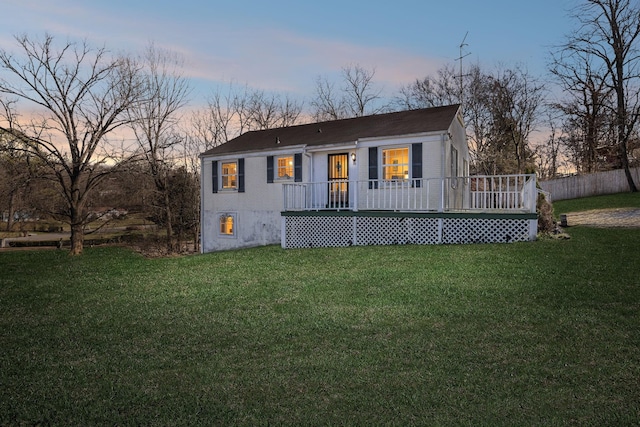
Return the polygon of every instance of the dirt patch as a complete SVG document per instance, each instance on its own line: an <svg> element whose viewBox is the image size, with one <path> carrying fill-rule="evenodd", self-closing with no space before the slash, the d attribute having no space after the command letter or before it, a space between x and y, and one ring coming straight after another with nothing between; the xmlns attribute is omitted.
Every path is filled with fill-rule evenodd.
<svg viewBox="0 0 640 427"><path fill-rule="evenodd" d="M592 227L609 228L640 228L640 208L613 208L611 209L602 209L578 212L567 213L567 226L573 226L580 225Z"/></svg>

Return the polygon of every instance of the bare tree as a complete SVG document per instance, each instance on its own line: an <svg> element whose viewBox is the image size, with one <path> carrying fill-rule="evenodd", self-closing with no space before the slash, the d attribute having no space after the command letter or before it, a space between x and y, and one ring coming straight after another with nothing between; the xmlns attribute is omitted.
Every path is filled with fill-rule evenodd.
<svg viewBox="0 0 640 427"><path fill-rule="evenodd" d="M467 130L467 134L470 156L470 168L478 173L491 174L500 169L497 159L496 146L493 139L494 111L488 101L491 95L488 82L489 75L476 63L463 71L458 72L454 66L445 66L438 70L436 76L427 76L401 88L395 102L401 109L427 108L446 105L461 104Z"/></svg>
<svg viewBox="0 0 640 427"><path fill-rule="evenodd" d="M311 102L313 116L317 121L342 119L380 113L389 109L389 105L381 102L382 89L378 88L373 80L375 76L375 69L370 70L358 65L350 65L342 68L342 85L339 91L335 87L335 83L330 82L327 77L320 76L316 78L316 96Z"/></svg>
<svg viewBox="0 0 640 427"><path fill-rule="evenodd" d="M168 178L169 188L169 195L168 199L171 205L169 222L172 224L177 238L177 246L181 251L189 234L195 242L194 249L198 250L197 238L199 233L199 227L200 181L197 174L189 171L187 167L181 166L172 169Z"/></svg>
<svg viewBox="0 0 640 427"><path fill-rule="evenodd" d="M236 136L234 124L234 116L232 108L233 102L232 86L230 86L228 91L225 95L219 90L213 93L213 95L209 98L207 107L201 110L196 111L191 115L188 133L192 142L190 146L199 147L198 152L204 151L224 143Z"/></svg>
<svg viewBox="0 0 640 427"><path fill-rule="evenodd" d="M502 67L493 72L486 72L478 65L472 65L463 73L459 73L451 66L440 69L435 77L428 76L402 88L395 102L402 108L423 108L461 103L467 129L471 162L471 168L477 172L486 174L521 173L533 165L533 151L529 144L529 137L535 126L542 103L543 95L542 85L520 67L508 68Z"/></svg>
<svg viewBox="0 0 640 427"><path fill-rule="evenodd" d="M200 243L199 241L200 231L200 190L201 174L199 156L203 151L203 147L200 140L192 135L193 129L188 127L183 133L183 157L180 163L182 168L188 175L194 187L186 187L194 190L191 197L185 197L181 200L193 202L181 208L185 211L185 216L195 218L195 221L190 223L190 232L194 240L194 251L198 252Z"/></svg>
<svg viewBox="0 0 640 427"><path fill-rule="evenodd" d="M533 166L533 153L529 138L536 125L543 100L543 87L531 75L517 66L513 69L499 69L487 78L488 90L488 101L493 120L491 138L493 145L497 148L496 153L501 155L502 165L501 170L496 170L492 173L523 173ZM511 160L516 161L512 165Z"/></svg>
<svg viewBox="0 0 640 427"><path fill-rule="evenodd" d="M245 108L244 115L240 108L236 109L236 114L248 117L248 128L251 130L262 130L277 127L282 127L294 125L297 121L302 111L302 104L296 102L287 96L283 100L279 95L273 94L268 94L261 90L249 92L245 103L238 103Z"/></svg>
<svg viewBox="0 0 640 427"><path fill-rule="evenodd" d="M576 57L593 59L605 71L601 74L607 86L614 94L614 102L610 107L615 115L616 137L619 150L620 162L628 181L630 191L638 192L629 168L628 143L635 130L640 112L640 52L637 45L640 34L640 6L636 1L626 0L585 0L584 4L577 10L574 17L579 25L578 30L568 37L567 43L561 47L561 51L566 52L564 59L570 64Z"/></svg>
<svg viewBox="0 0 640 427"><path fill-rule="evenodd" d="M549 132L545 141L535 147L536 168L539 178L544 179L555 178L562 163L561 154L562 140L562 136L558 126L557 121L551 114L552 109L547 109L547 124Z"/></svg>
<svg viewBox="0 0 640 427"><path fill-rule="evenodd" d="M279 125L282 127L286 127L295 125L300 123L302 111L303 111L304 104L295 100L287 94L281 102L280 107L280 112Z"/></svg>
<svg viewBox="0 0 640 427"><path fill-rule="evenodd" d="M461 103L460 94L460 76L453 66L445 66L437 71L437 76L427 76L421 79L417 79L412 83L400 88L399 95L396 99L396 103L402 109L430 108L431 107L456 104ZM463 88L468 90L470 84L469 73L463 75Z"/></svg>
<svg viewBox="0 0 640 427"><path fill-rule="evenodd" d="M379 113L385 110L386 106L381 106L377 104L381 97L382 89L377 88L373 80L375 76L375 69L366 69L358 65L353 66L349 65L342 68L344 80L343 93L344 91L348 113L352 117L360 117L366 115Z"/></svg>
<svg viewBox="0 0 640 427"><path fill-rule="evenodd" d="M270 93L257 89L252 89L247 86L238 87L230 83L226 91L216 90L209 99L207 107L203 110L197 111L192 115L190 125L191 129L187 131L193 143L205 150L222 144L247 131L289 126L294 125L299 121L303 105L290 97Z"/></svg>
<svg viewBox="0 0 640 427"><path fill-rule="evenodd" d="M599 168L596 155L598 146L603 143L603 128L607 126L607 122L612 101L613 91L607 83L609 72L607 67L595 60L591 53L578 50L563 49L552 54L551 73L558 80L565 96L558 102L553 104L552 108L561 112L565 117L563 126L566 133L571 135L572 147L579 150L575 158L580 161L576 166L578 171L594 172Z"/></svg>
<svg viewBox="0 0 640 427"><path fill-rule="evenodd" d="M493 154L493 147L490 136L492 135L493 121L492 109L487 100L489 99L488 88L486 81L487 74L483 71L479 65L472 65L464 75L459 77L463 80L462 86L463 90L462 96L465 100L462 106L468 133L469 150L471 159L471 168L477 173L481 173L490 174L494 169L493 165L495 161Z"/></svg>
<svg viewBox="0 0 640 427"><path fill-rule="evenodd" d="M317 76L316 81L316 97L310 102L313 109L313 116L316 121L337 120L349 117L348 116L344 100L341 96L336 94L335 83L330 82L326 77Z"/></svg>
<svg viewBox="0 0 640 427"><path fill-rule="evenodd" d="M26 154L16 149L16 145L20 143L20 139L8 132L0 130L0 218L7 214L7 221L6 230L11 231L18 210L23 210L25 206L24 202L29 185L31 181L29 158Z"/></svg>
<svg viewBox="0 0 640 427"><path fill-rule="evenodd" d="M110 58L105 48L94 49L85 42L77 43L67 41L57 48L53 36L47 35L40 41L24 35L15 38L20 48L20 56L14 56L5 50L0 50L0 69L5 73L0 82L0 92L18 98L25 108L37 109L36 115L28 121L15 121L6 117L16 113L11 109L5 111L4 129L15 135L19 133L25 136L20 148L39 159L45 164L56 181L67 206L62 214L71 226L71 254L78 255L83 252L84 228L89 220L88 204L91 193L113 168L101 168L100 164L109 161L118 166L130 159L121 153L116 157L115 146L109 144L107 136L130 122L127 112L140 98L139 68L135 61L122 56Z"/></svg>
<svg viewBox="0 0 640 427"><path fill-rule="evenodd" d="M144 69L143 80L144 101L136 104L130 111L132 128L149 168L149 172L155 185L156 193L154 207L158 212L153 217L159 218L166 231L168 252L172 252L172 242L173 230L170 194L170 178L172 174L174 153L181 141L178 129L180 109L186 104L189 91L188 81L181 75L179 69L182 64L180 58L168 51L160 50L152 44L147 47L143 57Z"/></svg>

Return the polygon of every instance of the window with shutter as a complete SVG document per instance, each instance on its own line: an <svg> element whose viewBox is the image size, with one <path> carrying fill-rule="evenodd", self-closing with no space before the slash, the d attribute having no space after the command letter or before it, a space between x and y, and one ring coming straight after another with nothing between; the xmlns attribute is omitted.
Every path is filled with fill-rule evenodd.
<svg viewBox="0 0 640 427"><path fill-rule="evenodd" d="M221 172L220 176L221 180L221 189L225 190L238 188L238 164L235 160L230 162L221 162Z"/></svg>
<svg viewBox="0 0 640 427"><path fill-rule="evenodd" d="M378 188L378 147L369 147L369 157L368 161L369 171L369 189Z"/></svg>
<svg viewBox="0 0 640 427"><path fill-rule="evenodd" d="M302 182L302 153L296 153L294 156L294 181L297 182Z"/></svg>
<svg viewBox="0 0 640 427"><path fill-rule="evenodd" d="M294 156L282 156L277 158L277 166L276 175L277 179L282 180L287 180L293 178L294 174Z"/></svg>
<svg viewBox="0 0 640 427"><path fill-rule="evenodd" d="M239 192L245 192L244 158L233 161L212 161L212 182L213 192L236 190Z"/></svg>
<svg viewBox="0 0 640 427"><path fill-rule="evenodd" d="M244 159L242 158L238 160L238 187L237 185L238 192L245 192L245 170Z"/></svg>
<svg viewBox="0 0 640 427"><path fill-rule="evenodd" d="M408 147L384 149L382 151L382 179L386 181L405 181L409 179L409 151Z"/></svg>
<svg viewBox="0 0 640 427"><path fill-rule="evenodd" d="M295 179L296 183L301 181L301 167L302 159L301 154L294 154L296 155L272 156L267 156L267 183L272 183L276 181L285 181Z"/></svg>
<svg viewBox="0 0 640 427"><path fill-rule="evenodd" d="M212 192L217 194L218 190L218 162L213 160L212 165Z"/></svg>
<svg viewBox="0 0 640 427"><path fill-rule="evenodd" d="M422 155L422 143L414 143L411 148L412 152L411 159L411 173L412 185L418 188L421 187L423 174Z"/></svg>
<svg viewBox="0 0 640 427"><path fill-rule="evenodd" d="M274 156L268 156L267 159L267 183L273 183L274 181Z"/></svg>

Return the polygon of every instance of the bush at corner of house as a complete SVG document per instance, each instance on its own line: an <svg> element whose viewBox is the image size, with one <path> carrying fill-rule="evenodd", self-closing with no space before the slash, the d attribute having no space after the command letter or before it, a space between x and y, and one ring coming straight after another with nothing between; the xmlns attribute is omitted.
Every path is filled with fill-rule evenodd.
<svg viewBox="0 0 640 427"><path fill-rule="evenodd" d="M553 206L547 199L544 194L540 193L537 198L537 204L536 208L538 220L538 233L551 233L556 227L555 221L553 215Z"/></svg>

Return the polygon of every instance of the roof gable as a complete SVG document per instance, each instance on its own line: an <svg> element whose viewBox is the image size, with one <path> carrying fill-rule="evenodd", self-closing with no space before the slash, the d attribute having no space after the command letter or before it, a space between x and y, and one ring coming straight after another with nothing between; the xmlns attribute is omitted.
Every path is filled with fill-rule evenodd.
<svg viewBox="0 0 640 427"><path fill-rule="evenodd" d="M312 146L353 142L363 138L386 137L448 130L454 120L459 109L459 105L412 110L367 116L263 130L247 132L219 146L206 151L202 156L268 150L281 147L300 145Z"/></svg>

